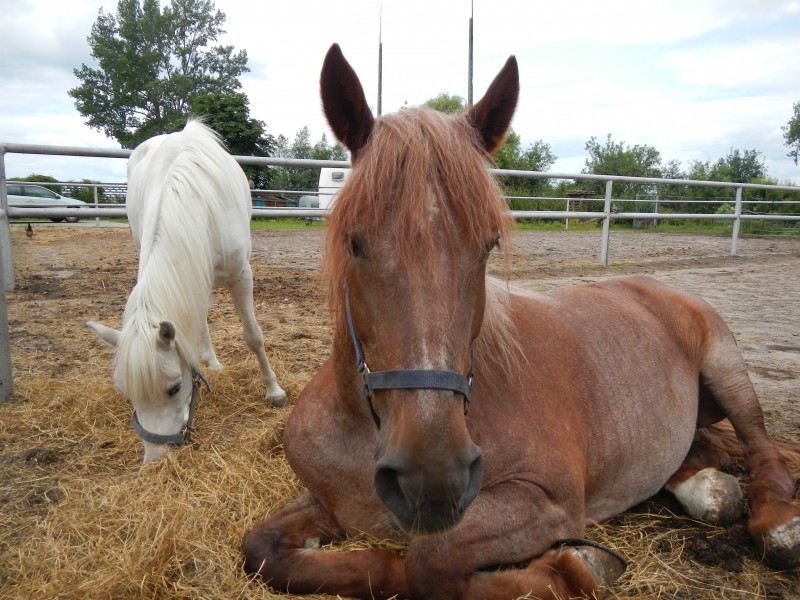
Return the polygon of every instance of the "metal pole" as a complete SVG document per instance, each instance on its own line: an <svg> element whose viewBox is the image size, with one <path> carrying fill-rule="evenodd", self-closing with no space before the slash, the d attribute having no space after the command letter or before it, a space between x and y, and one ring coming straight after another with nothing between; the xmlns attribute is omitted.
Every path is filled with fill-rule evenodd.
<svg viewBox="0 0 800 600"><path fill-rule="evenodd" d="M471 2L471 15L469 21L469 39L468 62L468 88L467 107L471 107L473 104L473 28L474 2Z"/></svg>
<svg viewBox="0 0 800 600"><path fill-rule="evenodd" d="M378 72L378 93L377 112L377 116L381 116L382 112L382 2L380 6L379 27L379 49Z"/></svg>
<svg viewBox="0 0 800 600"><path fill-rule="evenodd" d="M13 270L13 264L10 234L10 225L7 216L8 205L6 181L5 159L6 149L4 145L0 145L0 211L3 211L3 217L0 221L0 283L5 291L13 291L15 286Z"/></svg>
<svg viewBox="0 0 800 600"><path fill-rule="evenodd" d="M0 285L0 404L10 401L13 396L13 381L9 337L7 310L4 287ZM5 211L0 208L0 230L8 231L8 222ZM0 280L2 282L4 269L3 260L0 260ZM4 257L6 253L4 248L0 244L0 259Z"/></svg>
<svg viewBox="0 0 800 600"><path fill-rule="evenodd" d="M740 229L741 218L743 187L737 187L736 190L734 216L731 249L731 255L734 256L737 254L737 246Z"/></svg>
<svg viewBox="0 0 800 600"><path fill-rule="evenodd" d="M604 210L603 231L602 236L600 256L600 266L606 267L608 264L609 246L611 214L611 204L613 181L609 179L606 184Z"/></svg>
<svg viewBox="0 0 800 600"><path fill-rule="evenodd" d="M98 187L94 185L93 190L94 204L94 208L98 208ZM100 227L100 220L99 216L95 218L95 223L96 227Z"/></svg>

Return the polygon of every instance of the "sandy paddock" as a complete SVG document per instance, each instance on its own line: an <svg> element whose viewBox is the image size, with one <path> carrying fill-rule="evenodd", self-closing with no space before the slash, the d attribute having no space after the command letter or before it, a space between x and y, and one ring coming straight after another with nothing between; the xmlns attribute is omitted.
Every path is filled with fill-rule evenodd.
<svg viewBox="0 0 800 600"><path fill-rule="evenodd" d="M289 410L265 409L256 363L245 347L228 292L215 292L210 318L212 337L225 371L208 373L215 390L202 396L196 419L198 447L174 451L161 463L141 467L142 446L128 425L129 406L115 393L111 379L112 351L97 341L83 323L91 318L116 327L136 275L136 257L128 229L38 226L29 240L20 226L12 228L16 289L7 295L16 397L0 409L0 598L288 598L247 580L241 570L239 542L251 525L303 492L281 455L281 429ZM800 405L797 400L800 354L800 239L746 238L739 242L739 257L729 257L729 237L613 232L609 269L597 267L601 234L593 230L564 233L520 232L516 236L511 278L529 289L544 290L626 273L651 273L669 283L701 294L728 319L743 351L774 436L800 443ZM741 522L728 528L710 527L684 518L668 496L659 496L613 521L590 529L590 537L619 549L633 564L613 592L613 598L792 599L800 598L800 574L775 573L760 566ZM329 354L330 328L319 285L322 227L253 231L256 310L267 340L267 351L282 385L292 401Z"/></svg>

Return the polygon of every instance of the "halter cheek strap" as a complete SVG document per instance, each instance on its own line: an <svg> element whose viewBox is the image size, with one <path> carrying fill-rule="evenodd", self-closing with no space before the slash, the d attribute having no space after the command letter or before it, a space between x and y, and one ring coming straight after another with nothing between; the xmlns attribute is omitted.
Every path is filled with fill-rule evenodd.
<svg viewBox="0 0 800 600"><path fill-rule="evenodd" d="M362 344L355 330L349 300L349 291L346 279L344 285L346 319L349 332L354 346L356 357L357 371L363 378L363 394L377 427L380 427L380 420L374 408L372 401L372 393L376 390L399 389L424 389L449 390L462 394L464 401L464 414L469 411L474 374L473 367L474 359L471 349L470 354L470 369L467 377L455 372L439 370L395 370L371 372L366 364Z"/></svg>
<svg viewBox="0 0 800 600"><path fill-rule="evenodd" d="M211 387L204 375L194 366L192 366L192 390L189 409L189 413L186 425L183 430L175 434L158 434L147 431L140 423L135 410L132 413L130 423L137 435L144 441L155 444L162 445L168 444L175 445L182 445L192 443L191 434L193 421L196 409L200 385L204 384L207 390L211 392Z"/></svg>

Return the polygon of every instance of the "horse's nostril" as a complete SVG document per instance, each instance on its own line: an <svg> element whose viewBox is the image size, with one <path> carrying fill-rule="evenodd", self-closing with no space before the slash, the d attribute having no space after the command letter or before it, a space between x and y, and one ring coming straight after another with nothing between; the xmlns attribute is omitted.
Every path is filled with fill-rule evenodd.
<svg viewBox="0 0 800 600"><path fill-rule="evenodd" d="M483 457L481 451L475 446L477 452L476 456L469 466L469 481L462 500L461 504L463 511L472 502L479 493L482 481L483 467Z"/></svg>
<svg viewBox="0 0 800 600"><path fill-rule="evenodd" d="M405 494L400 483L400 476L398 471L393 468L384 466L377 469L374 478L374 482L377 495L389 509L396 514L402 514L408 511L409 508Z"/></svg>

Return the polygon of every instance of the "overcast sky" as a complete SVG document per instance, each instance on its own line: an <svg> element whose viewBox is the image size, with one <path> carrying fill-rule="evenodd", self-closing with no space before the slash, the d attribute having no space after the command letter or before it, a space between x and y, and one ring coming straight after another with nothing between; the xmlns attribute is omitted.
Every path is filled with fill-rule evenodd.
<svg viewBox="0 0 800 600"><path fill-rule="evenodd" d="M552 171L578 173L586 164L585 142L593 135L603 142L607 134L630 145L647 144L659 149L663 161L717 160L733 148L760 150L771 177L800 184L800 170L787 156L781 129L791 117L793 102L800 101L800 0L649 0L645 2L577 0L474 0L474 97L477 102L508 56L515 53L520 67L522 96L512 125L526 144L542 138L559 158ZM469 0L302 0L284 1L216 0L215 6L227 16L223 43L248 51L250 72L242 77L243 91L249 96L251 117L265 121L268 133L293 138L300 127L309 126L313 143L324 133L332 139L321 111L318 88L319 69L328 46L337 41L361 78L370 103L376 109L379 24L382 20L383 64L383 113L393 112L404 104L420 104L442 92L467 97ZM116 12L116 0L2 0L0 70L0 142L119 148L117 143L88 128L66 92L79 84L72 71L83 63L94 66L86 39L99 12ZM106 182L125 181L125 160L6 155L7 177L23 177L36 172L63 180L94 179Z"/></svg>

